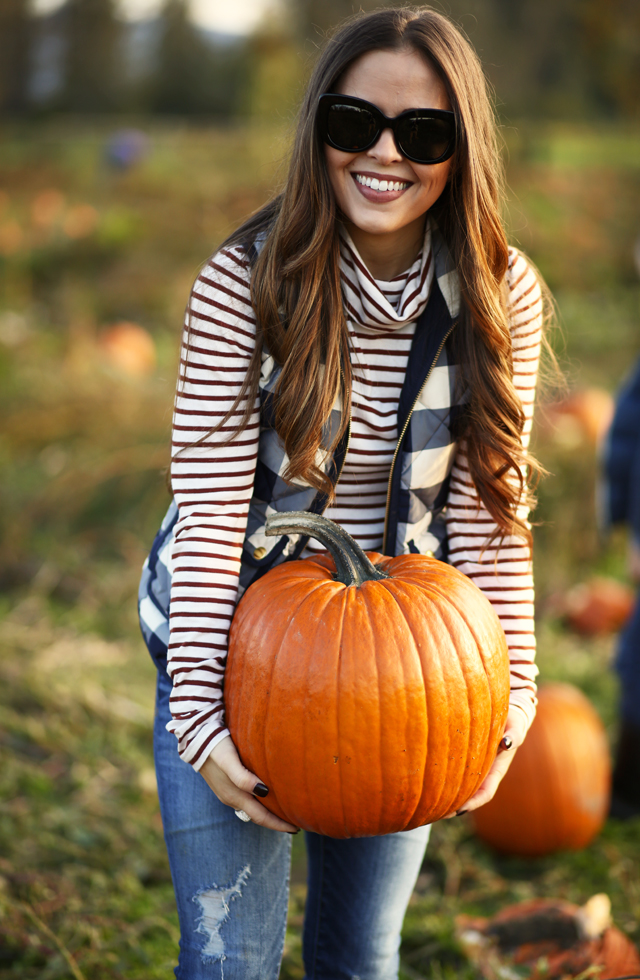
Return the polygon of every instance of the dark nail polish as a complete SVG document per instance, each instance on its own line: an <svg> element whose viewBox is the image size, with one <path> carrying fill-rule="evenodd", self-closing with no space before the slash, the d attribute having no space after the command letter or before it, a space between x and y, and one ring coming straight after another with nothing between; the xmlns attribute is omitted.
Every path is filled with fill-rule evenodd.
<svg viewBox="0 0 640 980"><path fill-rule="evenodd" d="M469 811L465 810L458 810L455 815L458 816L460 816L465 814Z"/></svg>
<svg viewBox="0 0 640 980"><path fill-rule="evenodd" d="M508 750L512 748L513 742L510 736L506 735L500 740L500 747L504 750Z"/></svg>
<svg viewBox="0 0 640 980"><path fill-rule="evenodd" d="M262 782L258 782L254 788L253 793L256 796L263 798L267 796L269 792L269 788Z"/></svg>

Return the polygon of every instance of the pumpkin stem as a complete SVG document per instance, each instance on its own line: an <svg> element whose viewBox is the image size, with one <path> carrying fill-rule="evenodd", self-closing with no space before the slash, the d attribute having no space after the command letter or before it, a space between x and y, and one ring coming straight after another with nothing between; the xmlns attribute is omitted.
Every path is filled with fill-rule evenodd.
<svg viewBox="0 0 640 980"><path fill-rule="evenodd" d="M308 512L283 512L267 517L265 533L270 536L292 533L306 534L322 543L330 553L336 565L334 579L348 586L360 586L364 581L388 578L388 574L380 569L376 568L352 537L336 523L320 515Z"/></svg>

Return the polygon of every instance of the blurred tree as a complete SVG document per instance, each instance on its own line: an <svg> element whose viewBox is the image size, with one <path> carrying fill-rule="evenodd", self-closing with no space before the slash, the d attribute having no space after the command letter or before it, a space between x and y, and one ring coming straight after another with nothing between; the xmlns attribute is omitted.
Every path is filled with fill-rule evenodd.
<svg viewBox="0 0 640 980"><path fill-rule="evenodd" d="M281 121L291 121L304 94L304 66L299 46L291 36L282 31L263 30L249 40L247 51L247 63L248 67L247 84L243 105L249 115L261 120L269 119Z"/></svg>
<svg viewBox="0 0 640 980"><path fill-rule="evenodd" d="M29 68L31 35L30 0L0 0L0 110L11 113L24 111L28 107L29 93Z"/></svg>
<svg viewBox="0 0 640 980"><path fill-rule="evenodd" d="M236 115L246 66L243 47L236 44L214 44L189 21L187 2L183 0L167 0L162 10L160 37L156 67L151 87L151 109L163 113L204 113L222 116Z"/></svg>
<svg viewBox="0 0 640 980"><path fill-rule="evenodd" d="M476 48L496 89L499 107L505 115L571 118L599 115L637 116L640 111L640 0L432 0L433 6L448 15L463 28ZM351 14L400 3L377 0L285 0L290 19L300 39L317 45L325 34Z"/></svg>
<svg viewBox="0 0 640 980"><path fill-rule="evenodd" d="M589 96L606 113L620 111L625 115L638 117L640 113L640 3L636 0L586 0L580 5L579 19L583 53L592 70L589 79Z"/></svg>
<svg viewBox="0 0 640 980"><path fill-rule="evenodd" d="M495 87L499 110L508 117L527 115L572 119L587 113L586 76L589 68L581 54L577 9L584 0L472 0L452 0L452 13L455 20L463 23L484 64L486 73Z"/></svg>
<svg viewBox="0 0 640 980"><path fill-rule="evenodd" d="M117 19L114 0L67 0L63 13L63 27L66 50L64 60L64 76L61 100L62 108L82 112L108 111L117 108L119 97L119 60L123 26Z"/></svg>
<svg viewBox="0 0 640 980"><path fill-rule="evenodd" d="M318 35L324 35L343 20L360 11L369 11L377 7L393 5L380 0L324 0L290 0L294 9L299 31L304 38L318 40Z"/></svg>

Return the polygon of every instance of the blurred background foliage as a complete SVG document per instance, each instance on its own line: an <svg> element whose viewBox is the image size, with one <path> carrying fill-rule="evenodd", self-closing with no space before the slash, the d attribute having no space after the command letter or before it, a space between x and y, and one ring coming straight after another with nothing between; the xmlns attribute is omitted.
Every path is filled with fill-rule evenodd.
<svg viewBox="0 0 640 980"><path fill-rule="evenodd" d="M353 7L339 0L288 0L248 36L213 33L195 26L181 0L171 0L150 21L124 21L111 0L69 0L48 14L35 14L26 0L0 0L0 11L0 616L0 978L152 979L170 976L176 953L177 924L155 793L151 741L154 676L136 628L135 595L139 571L169 499L165 483L171 410L184 303L199 266L231 229L275 192L282 182L296 104L323 33ZM616 684L610 666L614 635L579 636L567 624L568 597L598 574L626 583L624 531L603 538L596 521L597 454L615 390L640 351L640 291L632 253L640 230L640 6L633 0L457 0L446 6L478 46L496 90L508 171L510 237L536 261L557 299L561 328L550 335L568 381L566 393L551 383L542 391L534 444L551 475L541 484L535 543L541 678L574 682L590 696L615 740ZM463 819L437 827L408 915L402 952L404 978L475 977L454 938L456 913L490 914L505 903L537 895L584 901L595 891L610 893L617 923L636 938L640 911L640 822L609 822L602 836L584 852L532 862L498 859L477 842ZM301 978L300 927L305 895L303 849L296 839L290 920L282 978ZM585 420L570 399L588 390L592 414Z"/></svg>
<svg viewBox="0 0 640 980"><path fill-rule="evenodd" d="M332 26L359 9L370 10L383 5L375 0L281 0L251 37L198 28L189 18L186 0L167 0L156 16L132 22L122 19L116 0L67 0L48 13L35 14L30 0L2 0L0 7L0 111L17 114L140 112L204 115L227 119L265 114L286 116L295 102L317 45ZM435 5L459 22L476 47L497 90L499 110L508 118L525 116L563 119L638 119L640 111L640 8L635 0L452 0Z"/></svg>

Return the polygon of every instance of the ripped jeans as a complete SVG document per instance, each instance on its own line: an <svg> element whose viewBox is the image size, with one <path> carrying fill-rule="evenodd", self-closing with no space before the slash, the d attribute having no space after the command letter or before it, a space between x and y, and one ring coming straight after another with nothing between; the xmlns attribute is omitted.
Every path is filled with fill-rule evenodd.
<svg viewBox="0 0 640 980"><path fill-rule="evenodd" d="M202 777L178 757L175 736L167 732L171 680L162 668L158 673L154 746L161 812L178 908L181 931L179 962L175 975L181 980L277 980L284 944L288 900L291 836L239 821L232 809L219 802ZM429 826L385 837L339 840L306 833L308 860L308 891L303 938L303 952L306 980L394 980L398 977L400 933L405 911L421 865L429 834Z"/></svg>

